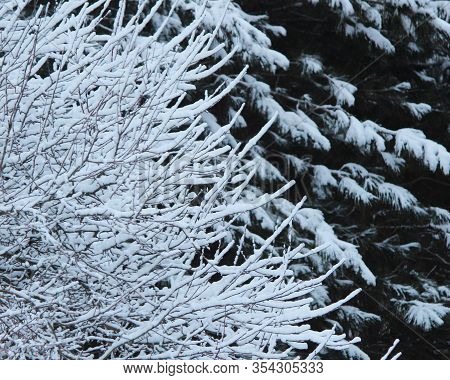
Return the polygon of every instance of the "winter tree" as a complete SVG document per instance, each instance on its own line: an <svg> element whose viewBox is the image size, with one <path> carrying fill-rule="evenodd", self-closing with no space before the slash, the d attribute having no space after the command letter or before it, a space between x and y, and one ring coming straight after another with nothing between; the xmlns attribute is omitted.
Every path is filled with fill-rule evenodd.
<svg viewBox="0 0 450 380"><path fill-rule="evenodd" d="M336 324L339 330L354 336L373 326L384 334L366 334L373 337L363 349L371 353L383 352L392 333L400 334L404 345L411 347L411 355L424 355L415 351L415 345L425 346L429 357L438 357L447 347L444 321L449 310L448 257L450 237L450 217L447 193L450 158L448 151L448 101L450 13L447 2L423 0L401 1L324 0L284 1L236 1L215 0L207 2L202 27L216 34L218 39L237 52L224 66L205 81L193 100L199 97L204 89L233 83L243 63L250 68L226 98L202 117L212 131L235 118L232 133L237 141L246 141L259 132L255 120L262 122L276 112L280 115L270 130L249 154L260 163L247 189L254 194L261 194L295 179L298 189L238 219L242 225L232 228L249 246L262 235L269 235L305 194L308 201L293 220L291 231L274 250L280 252L288 241L310 247L327 242L331 243L321 253L294 267L296 276L316 276L325 273L336 263L345 258L345 264L326 281L327 285L312 293L316 306L322 306L358 285L367 291L351 306L346 306L323 320L324 326ZM178 32L199 14L196 1L167 2L161 14L169 17L166 39ZM353 357L368 357L353 347L344 354ZM152 26L156 29L165 18L160 15ZM238 113L243 100L248 102L244 112ZM221 50L213 58L219 61L225 57ZM237 143L230 137L227 143Z"/></svg>
<svg viewBox="0 0 450 380"><path fill-rule="evenodd" d="M0 11L0 276L0 358L53 358L76 359L103 358L202 359L315 357L323 349L343 350L353 346L359 339L348 340L333 328L311 327L307 323L339 308L358 292L354 290L333 303L313 305L313 299L324 290L321 284L344 264L344 257L319 276L303 276L299 268L308 265L307 259L341 242L330 232L323 235L332 239L314 247L299 244L293 224L300 222L314 226L314 210L304 209L303 201L283 209L286 215L276 221L267 217L272 230L268 235L252 231L252 243L249 248L245 233L235 239L249 213L267 218L263 207L278 207L285 202L277 199L293 185L292 180L271 193L257 192L249 183L261 164L256 143L278 119L275 114L246 144L237 144L228 131L242 121L241 106L223 126L215 121L211 111L249 78L244 69L226 84L198 94L204 82L213 81L232 57L217 40L221 29L206 30L200 26L211 22L208 6L192 6L193 18L174 33L173 14L163 18L163 1L133 4L132 13L125 1L117 2L114 12L108 14L109 1L66 0L50 8L19 0L3 2Z"/></svg>
<svg viewBox="0 0 450 380"><path fill-rule="evenodd" d="M300 107L317 123L331 144L328 154L311 153L312 163L304 181L311 197L324 213L340 238L357 246L367 266L377 277L376 287L367 287L360 280L352 281L364 287L369 296L359 298L361 308L381 316L383 330L387 336L394 332L409 349L408 357L423 357L443 358L448 349L445 319L449 311L448 267L450 232L449 228L448 177L450 171L448 102L449 32L448 3L424 1L348 2L332 2L322 1L315 5L307 2L293 8L302 22L284 20L286 11L273 14L273 19L296 32L296 45L281 48L289 57L292 63L288 74L289 82L281 78L279 84L283 91L274 90L286 107ZM379 334L370 334L366 352L374 353L372 346L380 345ZM351 314L346 316L356 332L362 318ZM311 21L326 20L325 25L312 27ZM303 96L299 106L292 100ZM315 44L310 43L312 32Z"/></svg>

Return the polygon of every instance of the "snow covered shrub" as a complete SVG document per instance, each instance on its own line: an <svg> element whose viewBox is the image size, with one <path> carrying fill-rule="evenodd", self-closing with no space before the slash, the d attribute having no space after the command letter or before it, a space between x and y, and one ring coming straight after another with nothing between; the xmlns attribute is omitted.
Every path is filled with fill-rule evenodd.
<svg viewBox="0 0 450 380"><path fill-rule="evenodd" d="M215 36L198 28L206 14L200 7L196 18L172 38L160 41L165 22L149 35L147 27L162 1L144 13L144 2L131 17L125 18L126 2L121 1L111 29L104 35L102 23L109 1L63 0L50 16L42 6L26 20L22 16L28 1L6 1L0 10L0 272L0 358L167 358L287 358L298 352L311 352L311 358L323 347L341 350L356 342L334 333L334 329L314 331L306 322L335 309L352 297L356 291L336 303L312 308L310 294L321 289L321 283L341 264L342 260L320 277L298 282L290 265L314 253L301 246L287 247L278 255L272 255L272 244L297 216L302 202L293 207L269 237L256 240L251 250L242 249L242 242L233 242L231 230L237 217L271 202L293 183L288 183L273 194L247 196L247 183L257 164L250 156L256 141L270 128L270 122L244 146L223 144L231 127L240 116L237 112L229 124L211 131L200 118L217 103L246 75L244 70L226 86L222 86L191 103L185 94L196 89L196 83L216 72L231 56L225 53L213 66L203 64L224 47L213 43Z"/></svg>

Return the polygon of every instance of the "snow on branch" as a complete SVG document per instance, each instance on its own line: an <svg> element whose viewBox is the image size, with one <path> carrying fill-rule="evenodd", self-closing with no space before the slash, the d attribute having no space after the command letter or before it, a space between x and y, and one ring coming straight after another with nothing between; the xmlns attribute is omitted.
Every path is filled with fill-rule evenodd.
<svg viewBox="0 0 450 380"><path fill-rule="evenodd" d="M301 282L295 279L289 263L300 258L299 247L291 247L281 256L269 255L272 243L299 212L299 204L269 238L260 240L251 252L242 252L242 246L231 240L231 225L238 216L268 203L288 188L290 182L277 192L250 199L245 197L246 174L254 169L251 161L245 166L241 159L255 141L243 148L225 144L231 124L209 132L201 117L236 85L244 71L233 82L191 103L186 96L211 69L201 63L218 51L210 42L214 35L200 30L198 21L205 16L205 8L198 8L197 17L172 39L162 42L158 39L161 29L150 35L143 33L161 1L145 14L143 5L126 24L119 8L111 36L98 32L109 3L105 0L91 2L70 0L62 2L51 16L41 6L29 20L21 16L26 2L9 2L2 12L0 26L0 221L0 307L2 358L59 358L78 359L101 358L224 358L285 358L300 347L325 347L341 350L356 342L329 330L315 331L306 322L340 307L358 292L327 306L312 308L310 295L343 261L339 262L320 277ZM215 70L230 57L226 54Z"/></svg>
<svg viewBox="0 0 450 380"><path fill-rule="evenodd" d="M396 170L404 164L400 156L402 154L412 157L421 162L431 171L435 171L439 169L445 174L450 173L450 154L444 146L433 141L427 138L423 132L417 129L409 128L403 128L396 130L388 129L372 121L368 120L362 122L342 109L336 109L332 110L327 110L329 117L334 123L330 125L330 132L335 133L338 138L357 147L362 148L362 152L369 153L375 151L381 154L387 165ZM432 110L428 104L405 103L404 105L412 114L416 119L420 119ZM392 152L389 152L386 147L389 141L395 142Z"/></svg>

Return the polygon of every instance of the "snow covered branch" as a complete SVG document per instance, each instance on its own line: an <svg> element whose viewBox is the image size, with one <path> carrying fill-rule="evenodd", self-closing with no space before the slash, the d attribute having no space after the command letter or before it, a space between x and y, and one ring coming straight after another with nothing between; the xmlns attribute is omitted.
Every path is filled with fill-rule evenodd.
<svg viewBox="0 0 450 380"><path fill-rule="evenodd" d="M198 6L195 19L170 40L159 40L165 22L152 34L144 33L162 1L145 13L143 4L127 22L123 16L123 1L110 35L101 34L100 26L109 7L106 0L89 2L72 0L62 2L50 16L42 6L27 20L21 14L27 2L8 1L0 13L0 261L0 358L63 358L74 359L101 358L288 358L293 350L311 350L316 346L340 350L359 340L346 341L345 335L313 330L306 322L338 308L358 292L323 307L313 307L309 296L343 261L335 265L319 278L300 281L294 277L290 264L302 258L301 247L290 247L280 256L269 255L271 244L298 214L301 204L297 205L273 234L249 251L232 240L231 225L239 215L268 204L293 184L289 183L276 192L248 199L243 191L257 162L243 158L257 140L244 147L224 145L233 122L212 132L200 118L226 95L246 73L242 71L232 82L191 103L186 94L196 89L196 82L220 68L231 57L226 54L212 68L203 63L220 49L211 43L214 35L198 28L206 9Z"/></svg>

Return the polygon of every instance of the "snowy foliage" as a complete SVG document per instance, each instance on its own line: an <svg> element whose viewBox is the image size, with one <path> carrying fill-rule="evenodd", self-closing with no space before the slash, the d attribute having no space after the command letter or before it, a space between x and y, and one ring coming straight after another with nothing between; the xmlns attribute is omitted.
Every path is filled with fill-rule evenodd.
<svg viewBox="0 0 450 380"><path fill-rule="evenodd" d="M248 71L226 99L223 108L213 109L204 119L211 130L235 117L242 100L248 105L231 131L245 141L254 134L252 119L255 115L266 120L276 111L279 116L264 141L260 141L248 154L259 163L247 191L257 197L268 188L277 189L292 179L297 180L297 193L240 217L241 228L234 228L247 238L246 242L258 241L260 231L270 234L304 194L308 196L308 205L298 213L288 239L296 244L304 243L310 248L325 241L331 244L319 254L307 257L308 265L295 265L297 275L318 276L345 256L344 270L329 278L326 291L313 293L316 305L323 304L329 295L339 291L342 282L362 281L369 285L377 284L378 295L406 322L413 324L414 319L407 317L402 308L389 300L395 295L402 301L413 301L395 293L391 285L408 286L394 268L387 269L377 254L381 253L392 261L389 266L397 266L397 258L407 258L412 271L417 261L413 255L429 260L429 252L446 257L446 252L440 253L443 241L447 246L450 239L449 219L443 208L431 207L433 199L425 200L408 185L404 176L413 172L423 176L434 175L446 178L450 171L450 155L445 145L437 141L430 119L447 106L423 95L422 86L434 85L444 93L448 68L448 8L446 2L423 0L389 0L385 1L335 0L286 1L281 5L270 1L267 9L252 2L240 2L241 8L232 2L228 5L231 13L224 13L224 1L209 1L206 12L210 14L202 27L213 32L218 25L211 21L223 17L217 36L230 48L238 52L208 85L227 85L235 79L235 66L249 64ZM282 57L272 48L268 37L286 38ZM180 28L187 20L184 10L195 2L180 2L178 16ZM420 289L432 280L421 277L414 286ZM424 303L421 290L417 290L416 300ZM272 16L282 23L283 27L273 26ZM279 255L284 246L277 245L272 252ZM369 254L374 269L363 261ZM318 19L325 19L330 23L325 29ZM424 247L420 239L431 242L432 247ZM347 355L364 356L353 349ZM223 59L223 52L217 52L216 60ZM434 303L446 303L442 295ZM311 26L317 40L311 41ZM357 323L349 322L358 331ZM337 32L332 35L333 22ZM256 29L265 33L264 38ZM432 286L440 287L439 281Z"/></svg>
<svg viewBox="0 0 450 380"><path fill-rule="evenodd" d="M427 303L415 300L407 302L405 301L393 301L399 303L399 307L404 310L406 320L413 325L418 327L424 330L430 330L435 327L442 325L444 322L442 318L446 316L450 312L449 308L441 304Z"/></svg>
<svg viewBox="0 0 450 380"><path fill-rule="evenodd" d="M2 358L144 358L161 359L184 358L285 358L309 350L314 357L324 348L343 350L359 340L348 341L333 329L313 330L306 322L336 309L356 294L357 290L335 303L313 308L311 295L344 261L344 257L318 277L299 282L290 266L318 253L295 243L272 255L276 240L302 212L302 202L293 207L268 237L255 237L253 248L243 250L243 241L233 241L235 222L249 211L259 212L292 185L291 181L272 194L247 196L249 178L256 173L257 161L250 151L272 123L268 124L244 146L227 144L229 130L240 116L237 112L225 127L204 123L210 109L226 96L246 74L242 72L226 85L190 102L188 94L196 90L196 83L215 74L231 57L224 52L214 65L202 64L224 48L215 42L216 33L202 31L201 22L216 24L209 7L194 7L192 2L179 2L196 13L194 19L171 38L160 38L174 22L159 15L160 0L144 13L145 3L125 22L125 2L121 2L109 35L99 32L109 2L102 0L91 2L67 0L50 15L40 6L29 20L21 17L27 2L7 2L0 11L0 105L2 112L0 119L0 337ZM152 35L145 33L147 24L161 22ZM259 34L260 44L269 45Z"/></svg>

